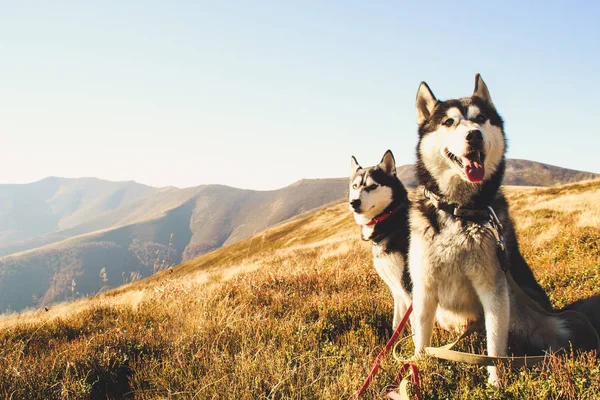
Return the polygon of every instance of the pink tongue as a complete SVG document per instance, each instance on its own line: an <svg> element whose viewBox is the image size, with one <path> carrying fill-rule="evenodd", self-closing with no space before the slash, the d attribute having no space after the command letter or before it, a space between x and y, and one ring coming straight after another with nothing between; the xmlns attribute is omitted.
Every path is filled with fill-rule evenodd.
<svg viewBox="0 0 600 400"><path fill-rule="evenodd" d="M465 157L461 157L461 160L464 166L464 170L467 177L469 181L474 183L482 181L484 177L485 173L485 168L481 163L477 161L473 161Z"/></svg>

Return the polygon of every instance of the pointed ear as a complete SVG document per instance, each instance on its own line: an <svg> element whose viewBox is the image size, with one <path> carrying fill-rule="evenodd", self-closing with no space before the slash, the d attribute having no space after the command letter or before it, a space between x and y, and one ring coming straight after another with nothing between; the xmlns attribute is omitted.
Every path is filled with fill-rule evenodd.
<svg viewBox="0 0 600 400"><path fill-rule="evenodd" d="M487 86L481 77L481 76L478 72L475 77L475 83L473 95L479 97L488 102L493 106L494 106L488 89Z"/></svg>
<svg viewBox="0 0 600 400"><path fill-rule="evenodd" d="M391 151L392 150L387 150L384 155L379 165L380 168L390 175L396 175L395 159Z"/></svg>
<svg viewBox="0 0 600 400"><path fill-rule="evenodd" d="M416 102L416 119L419 126L425 122L430 116L433 109L437 103L437 100L429 87L425 82L421 82L417 93Z"/></svg>
<svg viewBox="0 0 600 400"><path fill-rule="evenodd" d="M362 168L358 163L355 157L353 155L351 158L351 162L352 174L355 174L358 170Z"/></svg>

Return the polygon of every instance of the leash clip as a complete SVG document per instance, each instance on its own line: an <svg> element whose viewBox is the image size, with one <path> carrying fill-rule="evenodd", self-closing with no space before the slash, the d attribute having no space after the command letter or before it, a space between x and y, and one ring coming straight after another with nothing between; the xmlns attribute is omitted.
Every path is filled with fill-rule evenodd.
<svg viewBox="0 0 600 400"><path fill-rule="evenodd" d="M500 222L495 212L491 206L488 207L490 218L489 224L494 235L498 246L502 251L505 251L505 241L503 233L503 226Z"/></svg>

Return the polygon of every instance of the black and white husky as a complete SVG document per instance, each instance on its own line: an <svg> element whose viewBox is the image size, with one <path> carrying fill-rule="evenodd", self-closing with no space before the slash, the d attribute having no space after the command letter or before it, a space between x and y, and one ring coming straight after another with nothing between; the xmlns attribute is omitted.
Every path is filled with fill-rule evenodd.
<svg viewBox="0 0 600 400"><path fill-rule="evenodd" d="M416 101L416 113L419 133L416 170L419 183L410 211L410 237L409 268L413 284L413 303L414 309L413 328L416 353L422 352L430 343L435 318L445 328L458 327L484 316L489 356L506 356L509 334L525 347L520 348L528 352L568 346L569 332L564 321L557 317L542 316L522 304L509 287L498 257L496 237L486 225L490 217L488 206L492 207L503 225L510 272L517 283L534 301L547 310L552 311L551 303L520 253L504 195L499 189L504 175L506 142L502 119L495 108L486 85L478 73L472 97L438 101L426 83L422 82L418 90ZM498 384L498 377L495 367L488 367L490 384Z"/></svg>
<svg viewBox="0 0 600 400"><path fill-rule="evenodd" d="M407 265L407 256L409 240L409 229L408 220L409 202L406 189L397 177L394 157L388 149L378 165L366 168L361 167L353 155L351 161L352 173L349 185L349 204L357 224L361 226L361 236L363 240L369 240L372 244L373 258L375 268L379 275L389 287L392 293L394 301L393 327L396 328L411 302L410 293L412 288Z"/></svg>

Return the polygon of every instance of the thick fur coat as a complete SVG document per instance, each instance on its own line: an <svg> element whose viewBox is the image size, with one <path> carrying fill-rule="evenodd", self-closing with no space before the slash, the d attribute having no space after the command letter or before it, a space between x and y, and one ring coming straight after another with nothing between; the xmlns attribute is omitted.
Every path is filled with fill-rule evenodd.
<svg viewBox="0 0 600 400"><path fill-rule="evenodd" d="M392 153L388 150L378 165L372 167L362 168L353 156L351 160L352 170L349 186L349 204L355 220L361 228L361 236L363 240L371 241L372 246L374 266L379 275L391 290L394 301L393 328L397 326L407 309L411 301L410 293L412 286L408 272L407 262L409 230L408 218L409 202L406 190L398 178L396 172L395 162Z"/></svg>
<svg viewBox="0 0 600 400"><path fill-rule="evenodd" d="M425 82L421 83L416 99L419 136L417 148L417 174L419 183L410 213L411 229L409 268L413 283L414 328L416 353L421 353L430 343L435 318L445 328L462 327L468 322L484 316L486 332L488 356L507 356L509 333L521 345L520 351L536 352L568 346L569 332L563 319L539 315L523 305L511 290L498 258L496 237L489 228L485 217L459 217L450 212L456 208L483 211L492 206L504 228L510 273L519 286L542 307L550 311L552 307L546 294L536 281L532 272L519 251L506 200L500 188L505 168L506 139L502 120L493 103L487 87L478 74L473 94L469 97L439 102ZM489 383L498 384L496 367L489 367ZM446 207L439 207L440 200Z"/></svg>

